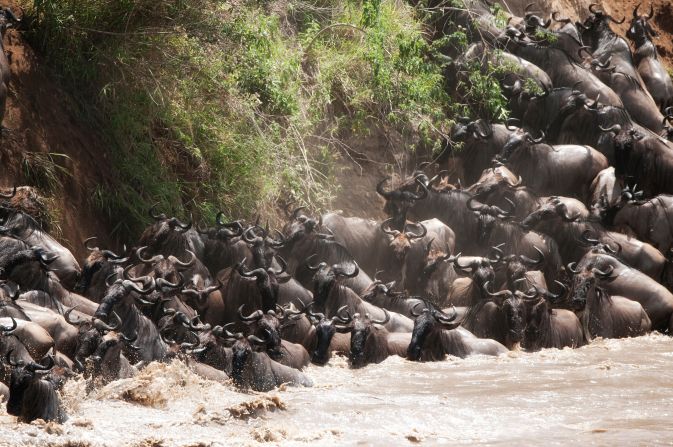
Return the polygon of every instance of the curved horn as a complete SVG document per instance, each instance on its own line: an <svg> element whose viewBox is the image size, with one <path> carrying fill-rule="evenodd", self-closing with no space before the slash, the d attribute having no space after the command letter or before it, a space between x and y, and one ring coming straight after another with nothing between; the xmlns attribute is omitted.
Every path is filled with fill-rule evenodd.
<svg viewBox="0 0 673 447"><path fill-rule="evenodd" d="M633 17L634 19L638 18L638 10L641 5L641 3L638 3L633 10Z"/></svg>
<svg viewBox="0 0 673 447"><path fill-rule="evenodd" d="M159 206L160 202L155 202L149 210L149 215L156 221L158 221L166 219L166 215L163 213L159 214L155 214L156 208Z"/></svg>
<svg viewBox="0 0 673 447"><path fill-rule="evenodd" d="M238 309L238 316L241 321L246 322L254 322L260 320L263 316L264 315L262 311L261 310L257 310L251 314L247 316L247 317L242 314L243 309L245 306L245 304L242 304Z"/></svg>
<svg viewBox="0 0 673 447"><path fill-rule="evenodd" d="M11 327L7 327L0 325L0 331L5 333L9 333L13 331L17 328L18 325L16 319L15 321L14 317L10 317L11 321L12 321L12 325Z"/></svg>
<svg viewBox="0 0 673 447"><path fill-rule="evenodd" d="M597 268L592 268L592 273L604 279L610 277L613 272L615 268L613 265L609 265L607 269L608 270L602 271Z"/></svg>
<svg viewBox="0 0 673 447"><path fill-rule="evenodd" d="M416 226L420 227L421 231L421 232L417 234L415 233L409 232L405 232L405 233L410 240L422 238L426 236L427 232L427 228L421 223L417 223Z"/></svg>
<svg viewBox="0 0 673 447"><path fill-rule="evenodd" d="M183 268L178 270L188 269L186 268L192 267L195 263L197 258L195 254L195 253L190 250L186 250L186 251L190 256L190 260L189 260L185 262L180 261L177 257L174 257L174 263L178 266Z"/></svg>
<svg viewBox="0 0 673 447"><path fill-rule="evenodd" d="M386 199L392 198L392 192L388 192L384 190L383 186L385 182L386 182L390 179L389 175L388 177L386 177L377 184L376 189L377 193Z"/></svg>
<svg viewBox="0 0 673 447"><path fill-rule="evenodd" d="M578 274L579 272L579 270L577 270L577 262L572 262L568 264L567 263L566 269L572 273L573 274Z"/></svg>
<svg viewBox="0 0 673 447"><path fill-rule="evenodd" d="M358 276L360 270L358 264L354 261L349 262L352 264L353 268L351 272L347 272L343 271L340 267L335 273L337 276L341 276L347 278L353 278L357 276Z"/></svg>
<svg viewBox="0 0 673 447"><path fill-rule="evenodd" d="M588 235L593 230L589 229L587 229L583 231L581 236L582 240L590 244L595 245L599 243L600 243L599 239L590 238Z"/></svg>
<svg viewBox="0 0 673 447"><path fill-rule="evenodd" d="M601 131L606 132L614 132L618 133L621 132L622 127L618 124L615 124L608 128L604 128L601 126L600 125L598 126Z"/></svg>
<svg viewBox="0 0 673 447"><path fill-rule="evenodd" d="M571 19L563 17L564 18L559 18L559 12L557 11L553 11L552 14L552 19L557 22L568 23L572 22L571 21Z"/></svg>
<svg viewBox="0 0 673 447"><path fill-rule="evenodd" d="M390 218L385 220L385 221L381 223L380 228L384 233L392 236L396 236L400 234L400 232L396 230L392 230L388 227L393 220L393 218Z"/></svg>
<svg viewBox="0 0 673 447"><path fill-rule="evenodd" d="M491 292L489 291L490 281L486 281L483 285L483 288L486 293L491 297L496 298L503 297L510 297L512 296L512 292L508 290L504 290L497 292Z"/></svg>
<svg viewBox="0 0 673 447"><path fill-rule="evenodd" d="M147 259L143 258L142 253L142 252L148 248L147 246L139 247L136 251L136 255L140 261L146 264L152 264L156 262L162 258L162 255L156 255L151 258Z"/></svg>
<svg viewBox="0 0 673 447"><path fill-rule="evenodd" d="M534 260L523 255L519 256L520 260L525 263L530 265L531 267L536 266L542 265L544 263L545 259L544 253L536 246L534 245L533 247L537 252L539 256L538 260Z"/></svg>
<svg viewBox="0 0 673 447"><path fill-rule="evenodd" d="M326 262L321 262L315 266L314 266L310 264L312 258L317 257L317 254L313 254L307 258L305 262L307 268L311 271L316 271L325 266L326 266Z"/></svg>
<svg viewBox="0 0 673 447"><path fill-rule="evenodd" d="M596 3L592 3L589 5L589 9L591 13L596 14L602 14L604 13L600 10L596 10L593 8L600 6Z"/></svg>
<svg viewBox="0 0 673 447"><path fill-rule="evenodd" d="M69 309L64 313L64 317L67 323L71 324L72 325L78 325L82 323L81 321L71 321L70 318L71 312L76 309L77 306L76 306Z"/></svg>
<svg viewBox="0 0 673 447"><path fill-rule="evenodd" d="M420 305L425 305L425 303L423 302L417 302L410 310L410 314L415 317L417 317L421 315L424 312L428 310L427 306L420 312L416 312L416 308Z"/></svg>
<svg viewBox="0 0 673 447"><path fill-rule="evenodd" d="M93 241L98 239L97 238L96 236L92 236L94 237L90 237L83 241L83 244L85 248L89 251L93 251L98 247L90 247L88 244Z"/></svg>
<svg viewBox="0 0 673 447"><path fill-rule="evenodd" d="M390 321L390 316L389 312L385 309L382 309L385 315L383 320L380 320L370 319L371 323L375 324L384 325Z"/></svg>

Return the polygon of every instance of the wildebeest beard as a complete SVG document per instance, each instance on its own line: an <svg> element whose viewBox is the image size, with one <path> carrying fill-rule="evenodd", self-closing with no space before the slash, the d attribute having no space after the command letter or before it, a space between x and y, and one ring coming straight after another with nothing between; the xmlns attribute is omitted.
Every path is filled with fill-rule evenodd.
<svg viewBox="0 0 673 447"><path fill-rule="evenodd" d="M355 367L361 366L364 360L366 341L370 331L370 327L366 324L360 321L356 321L354 325L353 330L351 333L351 347L349 356L349 360L352 366Z"/></svg>
<svg viewBox="0 0 673 447"><path fill-rule="evenodd" d="M319 365L325 365L329 360L329 348L333 337L336 332L336 329L330 320L322 320L316 327L316 347L312 354L312 362Z"/></svg>
<svg viewBox="0 0 673 447"><path fill-rule="evenodd" d="M420 360L422 353L422 349L428 334L432 331L434 323L433 318L429 312L424 312L416 318L413 329L411 341L407 350L407 358L416 361Z"/></svg>
<svg viewBox="0 0 673 447"><path fill-rule="evenodd" d="M243 375L244 370L249 357L252 353L251 348L241 341L237 341L232 348L233 352L232 365L232 379L237 386L245 386Z"/></svg>

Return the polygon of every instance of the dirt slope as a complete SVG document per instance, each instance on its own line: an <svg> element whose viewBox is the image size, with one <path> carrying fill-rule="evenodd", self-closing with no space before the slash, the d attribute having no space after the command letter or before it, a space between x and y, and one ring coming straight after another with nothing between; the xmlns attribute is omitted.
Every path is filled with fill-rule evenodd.
<svg viewBox="0 0 673 447"><path fill-rule="evenodd" d="M26 175L26 160L32 161L33 167L50 154L63 154L68 157L57 155L51 157L62 169L54 169L63 187L49 191L41 191L44 195L52 196L55 207L52 212L57 224L52 229L68 247L74 250L79 259L82 254L81 241L88 236L95 235L105 238L108 228L106 223L97 218L89 203L97 183L109 175L106 166L106 149L89 124L84 123L76 112L76 106L62 90L47 76L34 52L26 43L18 31L9 29L4 38L5 49L10 59L12 76L5 117L3 125L10 130L3 135L0 156L3 172L0 178L0 186L6 186L30 184ZM20 10L11 2L2 1L2 6L9 6L20 15ZM44 168L37 168L38 175L44 175Z"/></svg>

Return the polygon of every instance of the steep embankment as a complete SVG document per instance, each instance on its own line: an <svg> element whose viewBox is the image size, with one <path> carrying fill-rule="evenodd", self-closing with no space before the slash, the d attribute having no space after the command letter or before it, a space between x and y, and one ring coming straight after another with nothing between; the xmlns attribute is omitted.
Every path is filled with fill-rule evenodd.
<svg viewBox="0 0 673 447"><path fill-rule="evenodd" d="M26 185L36 186L45 199L44 203L49 210L48 226L62 241L78 255L83 255L80 241L93 234L103 237L109 233L109 224L99 217L91 205L93 195L97 185L109 179L110 173L108 166L106 148L98 136L94 125L83 121L71 97L50 79L40 61L23 37L21 31L11 29L5 34L4 47L10 59L12 77L3 126L8 129L3 135L0 155L3 171L0 181L1 186ZM9 6L18 11L17 5L13 2L2 2L2 6Z"/></svg>

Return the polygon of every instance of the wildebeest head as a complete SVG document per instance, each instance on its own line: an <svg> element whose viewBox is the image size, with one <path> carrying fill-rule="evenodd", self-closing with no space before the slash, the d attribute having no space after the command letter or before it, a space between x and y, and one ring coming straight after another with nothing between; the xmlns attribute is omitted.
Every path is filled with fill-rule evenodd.
<svg viewBox="0 0 673 447"><path fill-rule="evenodd" d="M412 224L405 224L403 232L389 228L393 219L391 218L383 222L380 227L381 229L386 235L391 236L389 239L389 245L398 261L403 261L411 247L412 241L415 239L423 238L427 233L427 228L422 223ZM409 231L407 228L415 225L417 228L417 232Z"/></svg>
<svg viewBox="0 0 673 447"><path fill-rule="evenodd" d="M411 341L407 350L407 359L417 361L421 359L426 342L430 340L432 334L444 330L449 330L454 329L460 326L460 322L456 322L457 315L456 311L450 316L436 309L432 306L428 304L420 313L416 312L416 306L412 309L412 313L416 318L414 324Z"/></svg>
<svg viewBox="0 0 673 447"><path fill-rule="evenodd" d="M540 222L558 218L566 222L574 222L581 216L578 214L571 215L566 204L558 197L551 197L544 202L533 212L526 217L520 224L523 229L528 230L535 229Z"/></svg>
<svg viewBox="0 0 673 447"><path fill-rule="evenodd" d="M343 306L338 310L337 314L330 319L326 318L323 313L315 313L311 311L312 303L304 309L315 329L316 343L314 351L311 354L311 362L317 365L323 365L327 364L330 358L330 352L329 347L334 336L337 331L344 333L350 332L350 328L341 326L337 326L337 323L346 324L349 322L347 318L341 316L341 314L348 306Z"/></svg>
<svg viewBox="0 0 673 447"><path fill-rule="evenodd" d="M591 13L585 21L583 25L586 31L591 36L596 36L606 32L612 33L609 26L610 22L617 24L621 24L625 22L625 17L618 21L605 12L597 8L598 4L593 3L588 7Z"/></svg>
<svg viewBox="0 0 673 447"><path fill-rule="evenodd" d="M541 136L536 139L531 136L528 132L521 131L511 133L508 140L503 147L499 155L496 156L496 159L504 163L508 161L511 156L518 150L526 148L530 145L540 143L544 140L545 136L543 132L541 132Z"/></svg>
<svg viewBox="0 0 673 447"><path fill-rule="evenodd" d="M73 361L75 368L80 372L84 370L83 361L95 352L96 348L99 344L103 335L111 331L117 331L121 326L121 321L116 313L113 314L118 322L112 327L99 318L93 317L89 320L76 320L71 318L71 313L76 308L71 308L66 311L64 315L67 322L77 327L78 331L77 345Z"/></svg>
<svg viewBox="0 0 673 447"><path fill-rule="evenodd" d="M397 189L389 191L385 191L384 183L388 181L390 177L385 178L377 184L376 190L378 194L382 196L386 201L384 208L384 212L393 219L393 228L402 231L406 218L406 214L416 201L425 199L428 194L427 186L423 182L421 176L415 176L413 186L403 185ZM419 188L414 187L417 185Z"/></svg>
<svg viewBox="0 0 673 447"><path fill-rule="evenodd" d="M278 299L279 284L290 280L291 276L279 277L285 272L287 265L285 261L281 256L276 256L281 266L279 269L267 268L257 268L249 272L245 266L245 258L237 264L235 268L240 275L245 278L254 278L260 294L262 298L262 309L264 312L275 309Z"/></svg>
<svg viewBox="0 0 673 447"><path fill-rule="evenodd" d="M149 258L144 258L147 247L145 246L137 249L136 253L137 259L147 266L143 271L149 276L155 279L157 290L165 296L171 293L174 294L184 286L184 279L181 273L191 268L196 264L197 259L195 253L189 250L185 250L189 256L188 260L182 261L175 256L171 255L167 257L160 255L156 255ZM129 279L136 280L130 276Z"/></svg>
<svg viewBox="0 0 673 447"><path fill-rule="evenodd" d="M529 9L535 4L531 4L527 5L525 9L524 22L525 26L524 31L529 34L534 34L538 28L542 28L547 29L551 24L551 18L548 18L546 21L534 12Z"/></svg>
<svg viewBox="0 0 673 447"><path fill-rule="evenodd" d="M150 217L155 221L155 223L146 228L140 238L140 244L151 247L159 247L173 232L184 233L191 229L192 225L191 218L188 223L184 223L175 217L167 217L167 215L163 213L157 214L156 211L157 203L150 208L149 213Z"/></svg>
<svg viewBox="0 0 673 447"><path fill-rule="evenodd" d="M627 31L626 36L635 42L637 48L647 41L650 41L659 34L651 27L649 21L654 15L654 10L651 2L649 14L644 14L642 15L638 14L638 10L641 4L638 4L633 11L633 17L629 28Z"/></svg>
<svg viewBox="0 0 673 447"><path fill-rule="evenodd" d="M258 225L254 225L244 231L241 238L247 243L252 253L253 264L255 268L267 268L272 264L273 257L276 253L276 249L283 247L286 242L285 237L280 231L276 230L277 239L270 237L269 232L266 228L263 228Z"/></svg>
<svg viewBox="0 0 673 447"><path fill-rule="evenodd" d="M133 344L137 338L137 335L130 338L121 333L115 332L108 332L101 337L98 344L90 357L92 367L91 374L95 377L101 377L107 382L118 378L121 366L121 357L123 348L126 347L137 351L141 348Z"/></svg>
<svg viewBox="0 0 673 447"><path fill-rule="evenodd" d="M232 372L231 377L235 385L239 387L247 387L251 385L247 382L245 372L246 366L248 365L253 354L253 345L261 346L265 346L265 341L253 335L249 335L248 337L243 337L242 334L236 334L236 340L232 347Z"/></svg>
<svg viewBox="0 0 673 447"><path fill-rule="evenodd" d="M508 210L504 210L498 206L476 203L477 197L473 195L467 202L467 206L478 218L478 229L479 241L483 243L487 241L499 219L503 220L511 218L515 212L516 206L510 199L506 198L505 199L511 208Z"/></svg>
<svg viewBox="0 0 673 447"><path fill-rule="evenodd" d="M239 307L238 312L239 319L244 323L250 327L250 332L265 341L265 345L267 352L271 358L277 357L280 353L281 343L281 321L285 315L284 309L276 304L276 311L270 309L265 313L260 310L258 310L247 316L242 313L245 303Z"/></svg>
<svg viewBox="0 0 673 447"><path fill-rule="evenodd" d="M534 298L534 296L528 296L519 291L513 292L509 290L504 290L496 292L490 292L487 283L485 290L489 300L493 302L504 313L507 330L507 338L511 344L520 343L524 337L525 333L526 319L526 307L524 303L525 298Z"/></svg>
<svg viewBox="0 0 673 447"><path fill-rule="evenodd" d="M355 278L359 273L359 267L355 261L341 263L330 266L325 262L322 262L317 265L311 265L312 259L317 255L311 255L306 261L307 268L314 272L313 281L314 286L313 291L314 302L319 306L323 305L336 281L340 278Z"/></svg>
<svg viewBox="0 0 673 447"><path fill-rule="evenodd" d="M570 294L570 304L574 309L581 310L586 306L588 295L599 282L608 282L616 278L613 274L615 266L609 263L608 257L598 256L583 259L579 264L572 263L567 266L567 270L573 274L573 279Z"/></svg>
<svg viewBox="0 0 673 447"><path fill-rule="evenodd" d="M79 281L75 286L75 291L79 293L85 293L90 285L94 274L102 270L106 277L109 269L110 271L112 266L126 263L130 259L127 257L120 256L109 250L104 250L97 247L93 247L89 244L96 240L96 236L84 240L84 246L90 253L85 261ZM103 269L104 266L110 268Z"/></svg>
<svg viewBox="0 0 673 447"><path fill-rule="evenodd" d="M385 316L383 320L378 320L371 318L369 314L362 316L357 312L351 317L350 313L346 310L348 316L343 324L340 322L336 324L337 331L346 332L350 331L351 335L350 342L349 363L352 368L359 368L367 365L367 357L368 349L379 348L375 346L368 346L368 340L373 331L380 330L374 325L385 325L390 319L390 315L387 310L383 309Z"/></svg>
<svg viewBox="0 0 673 447"><path fill-rule="evenodd" d="M508 286L511 290L515 290L515 283L525 278L526 273L530 270L535 269L540 269L544 263L545 259L544 253L537 247L533 246L534 250L536 250L538 257L537 259L533 259L526 256L513 254L505 256L500 247L497 247L493 247L493 251L500 264L504 265L507 278L507 282Z"/></svg>
<svg viewBox="0 0 673 447"><path fill-rule="evenodd" d="M474 121L470 121L469 118L462 118L457 121L452 130L451 136L451 140L455 142L464 142L470 139L478 140L482 140L490 138L493 136L493 131L491 126L483 120L481 119Z"/></svg>
<svg viewBox="0 0 673 447"><path fill-rule="evenodd" d="M31 422L36 419L40 419L62 423L66 421L68 417L62 407L52 379L47 375L54 365L53 357L49 356L46 365L33 362L27 363L22 362L14 363L11 359L11 350L6 357L7 363L13 367L9 386L10 394L7 404L7 413L16 416L23 422Z"/></svg>
<svg viewBox="0 0 673 447"><path fill-rule="evenodd" d="M462 265L460 261L460 257L456 257L454 261L454 266L456 270L470 276L473 282L483 295L488 282L493 282L496 274L492 265L500 263L497 258L493 259L482 257L474 258L468 265Z"/></svg>
<svg viewBox="0 0 673 447"><path fill-rule="evenodd" d="M147 276L129 279L127 275L132 266L127 266L121 275L118 270L105 280L117 278L111 283L108 282L108 288L106 293L95 313L95 317L105 321L114 307L114 306L131 293L134 292L141 295L148 295L155 291L156 284L154 278ZM136 282L142 283L142 287L138 286Z"/></svg>
<svg viewBox="0 0 673 447"><path fill-rule="evenodd" d="M219 212L216 217L216 227L212 228L202 228L197 225L197 232L209 239L218 240L227 243L233 239L241 236L244 230L242 222L239 220L229 223L224 221L224 212Z"/></svg>

